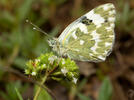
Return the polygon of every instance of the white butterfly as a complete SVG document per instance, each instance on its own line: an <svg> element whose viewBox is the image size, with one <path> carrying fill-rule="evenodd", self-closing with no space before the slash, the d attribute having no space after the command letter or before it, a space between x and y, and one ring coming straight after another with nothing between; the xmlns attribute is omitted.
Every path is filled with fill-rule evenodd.
<svg viewBox="0 0 134 100"><path fill-rule="evenodd" d="M63 56L65 55L66 56L72 59L82 61L91 61L95 62L104 61L109 54L111 53L114 42L115 36L114 31L115 23L114 25L115 19L115 15L116 13L114 5L111 3L106 3L108 4L101 5L95 8L79 18L70 24L61 34L58 38L54 38L50 40L49 39L49 44L58 55Z"/></svg>

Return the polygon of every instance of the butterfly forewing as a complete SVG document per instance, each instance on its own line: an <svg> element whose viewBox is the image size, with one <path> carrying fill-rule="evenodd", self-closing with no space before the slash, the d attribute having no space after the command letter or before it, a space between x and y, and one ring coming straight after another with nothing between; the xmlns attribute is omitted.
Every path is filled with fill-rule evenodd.
<svg viewBox="0 0 134 100"><path fill-rule="evenodd" d="M104 61L106 57L107 56L109 55L112 49L114 41L115 36L114 33L115 12L115 9L113 4L109 3L100 6L92 10L86 14L75 21L66 28L58 39L59 39L59 42L63 45L63 49L65 46L66 54L72 59L83 61L93 61L97 62L100 61Z"/></svg>

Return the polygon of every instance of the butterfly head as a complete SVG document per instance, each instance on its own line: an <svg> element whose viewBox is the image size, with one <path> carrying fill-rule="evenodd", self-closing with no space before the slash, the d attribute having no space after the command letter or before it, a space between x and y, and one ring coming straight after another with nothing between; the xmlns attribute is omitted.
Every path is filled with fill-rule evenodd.
<svg viewBox="0 0 134 100"><path fill-rule="evenodd" d="M53 49L56 48L58 43L57 39L50 39L48 40L49 46L51 46Z"/></svg>
<svg viewBox="0 0 134 100"><path fill-rule="evenodd" d="M59 55L62 56L66 56L66 52L65 54L66 50L65 49L59 41L59 40L55 38L53 39L48 40L49 46L51 46L54 52L55 52Z"/></svg>
<svg viewBox="0 0 134 100"><path fill-rule="evenodd" d="M59 51L60 47L60 45L59 41L55 38L54 39L50 39L48 40L49 46L51 46L54 52L55 50L56 52Z"/></svg>
<svg viewBox="0 0 134 100"><path fill-rule="evenodd" d="M56 40L54 39L48 39L49 46L54 47L55 43L56 45Z"/></svg>

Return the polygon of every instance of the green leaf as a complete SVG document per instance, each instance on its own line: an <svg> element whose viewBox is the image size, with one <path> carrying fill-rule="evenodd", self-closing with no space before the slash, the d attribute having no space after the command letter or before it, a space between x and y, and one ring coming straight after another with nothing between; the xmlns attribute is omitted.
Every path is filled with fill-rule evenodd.
<svg viewBox="0 0 134 100"><path fill-rule="evenodd" d="M10 82L6 83L6 88L5 86L6 90L7 91L4 91L0 90L0 97L1 95L3 99L6 100L18 100L18 95L16 94L15 87L22 93L23 92L28 88L28 84L24 84L22 85L20 81L15 81L17 82Z"/></svg>
<svg viewBox="0 0 134 100"><path fill-rule="evenodd" d="M45 97L45 100L52 100L51 96L46 92L48 91L45 91L42 87L42 89L38 97L38 100L44 100ZM37 90L38 86L35 86L35 92Z"/></svg>
<svg viewBox="0 0 134 100"><path fill-rule="evenodd" d="M99 92L99 95L98 100L111 100L112 92L112 85L109 78L107 77L106 77L103 82Z"/></svg>
<svg viewBox="0 0 134 100"><path fill-rule="evenodd" d="M16 57L15 61L14 59L14 64L17 68L21 69L25 70L24 69L26 66L25 67L26 59L22 57Z"/></svg>
<svg viewBox="0 0 134 100"><path fill-rule="evenodd" d="M5 100L10 100L9 96L8 96L2 91L0 91L0 96Z"/></svg>
<svg viewBox="0 0 134 100"><path fill-rule="evenodd" d="M18 89L16 87L15 90L19 99L19 100L23 100L23 99Z"/></svg>
<svg viewBox="0 0 134 100"><path fill-rule="evenodd" d="M31 5L34 0L24 0L23 4L21 5L17 11L18 21L20 21L24 20L31 7Z"/></svg>
<svg viewBox="0 0 134 100"><path fill-rule="evenodd" d="M87 82L87 78L84 78L80 83L77 90L80 91Z"/></svg>
<svg viewBox="0 0 134 100"><path fill-rule="evenodd" d="M78 93L77 94L80 99L81 100L92 100L88 97L83 95L84 94Z"/></svg>
<svg viewBox="0 0 134 100"><path fill-rule="evenodd" d="M125 24L127 24L127 22L129 18L129 16L128 16L130 11L130 7L128 3L125 3L123 11L123 16L122 17Z"/></svg>
<svg viewBox="0 0 134 100"><path fill-rule="evenodd" d="M6 28L11 28L9 29L13 28L14 23L15 19L15 18L11 13L7 11L2 11L4 12L0 12L0 25ZM2 31L2 28L1 29Z"/></svg>

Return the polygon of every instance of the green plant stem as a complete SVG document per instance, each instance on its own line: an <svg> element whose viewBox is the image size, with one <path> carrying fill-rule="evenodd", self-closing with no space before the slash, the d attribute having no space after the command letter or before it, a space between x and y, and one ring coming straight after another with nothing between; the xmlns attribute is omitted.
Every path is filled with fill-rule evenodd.
<svg viewBox="0 0 134 100"><path fill-rule="evenodd" d="M41 87L38 87L37 91L36 92L33 100L37 100L38 97L41 91ZM46 74L43 78L41 82L41 86L42 85L44 84L46 80L48 75Z"/></svg>

